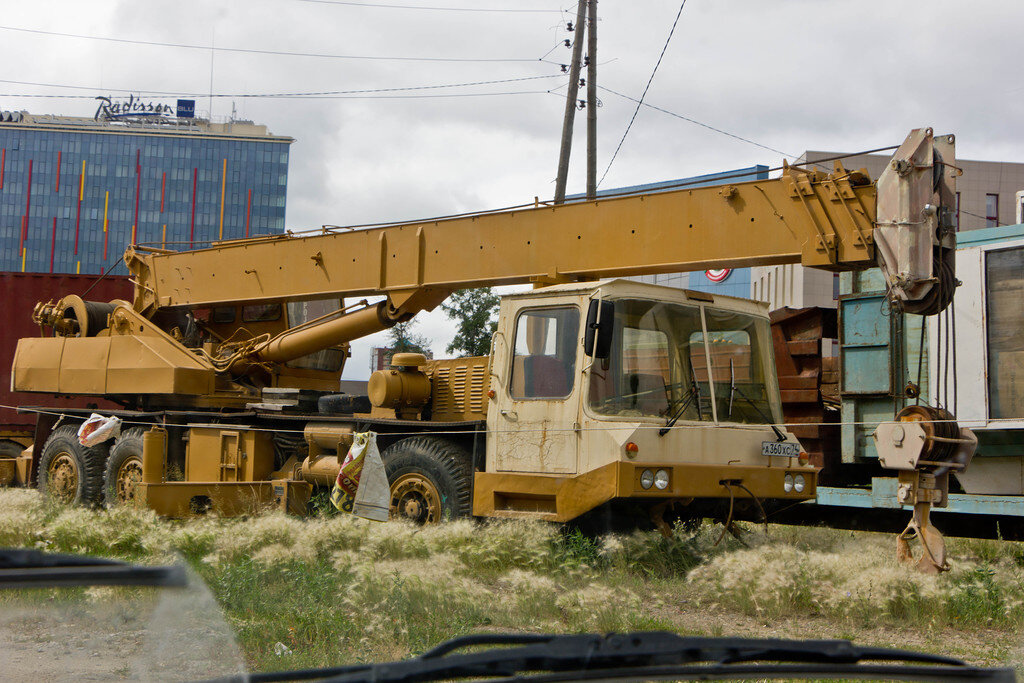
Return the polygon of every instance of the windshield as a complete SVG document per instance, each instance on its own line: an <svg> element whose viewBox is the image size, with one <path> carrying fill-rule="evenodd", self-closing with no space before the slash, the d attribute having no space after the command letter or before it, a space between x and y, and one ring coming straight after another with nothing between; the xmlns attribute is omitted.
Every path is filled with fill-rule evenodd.
<svg viewBox="0 0 1024 683"><path fill-rule="evenodd" d="M95 586L79 588L4 589L0 583L0 646L3 652L3 680L122 680L177 681L243 674L246 669L244 658L216 600L200 578L189 571L187 585L180 587Z"/></svg>
<svg viewBox="0 0 1024 683"><path fill-rule="evenodd" d="M761 424L781 421L779 402L773 385L769 385L765 368L770 361L768 321L753 316L709 308L636 299L615 301L615 323L611 352L607 359L596 359L590 370L589 404L592 411L602 415L625 417L670 417L679 412L683 420L733 422Z"/></svg>
<svg viewBox="0 0 1024 683"><path fill-rule="evenodd" d="M768 321L740 313L704 308L707 336L697 335L702 347L706 344L710 361L710 370L699 354L695 354L694 363L697 367L698 381L710 384L716 405L719 421L758 424L782 422L778 395L774 388L774 382L770 388L764 367L773 367L770 352L770 335Z"/></svg>

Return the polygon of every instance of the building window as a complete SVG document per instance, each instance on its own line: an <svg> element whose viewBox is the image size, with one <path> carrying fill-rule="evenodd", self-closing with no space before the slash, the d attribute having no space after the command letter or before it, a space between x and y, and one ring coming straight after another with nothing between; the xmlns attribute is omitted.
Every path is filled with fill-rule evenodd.
<svg viewBox="0 0 1024 683"><path fill-rule="evenodd" d="M998 194L986 194L986 227L990 228L999 226L998 211Z"/></svg>

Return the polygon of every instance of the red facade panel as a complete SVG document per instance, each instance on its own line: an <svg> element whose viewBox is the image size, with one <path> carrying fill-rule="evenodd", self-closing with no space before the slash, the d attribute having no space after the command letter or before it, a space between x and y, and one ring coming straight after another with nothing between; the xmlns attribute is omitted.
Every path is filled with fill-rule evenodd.
<svg viewBox="0 0 1024 683"><path fill-rule="evenodd" d="M85 299L95 301L109 301L115 299L132 300L132 287L126 276L108 276L96 284L97 275L56 274L0 272L0 299L2 303L3 319L0 325L0 429L15 427L31 427L35 421L32 415L16 413L12 406L39 406L84 407L89 403L110 407L114 405L94 398L59 398L53 395L37 393L11 392L11 367L18 338L39 336L41 330L31 320L32 311L37 302L57 299L70 294L82 296L95 283Z"/></svg>

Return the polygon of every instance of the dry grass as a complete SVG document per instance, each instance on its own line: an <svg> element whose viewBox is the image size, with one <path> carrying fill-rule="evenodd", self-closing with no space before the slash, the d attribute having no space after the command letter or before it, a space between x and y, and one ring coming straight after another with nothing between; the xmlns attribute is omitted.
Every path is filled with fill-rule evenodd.
<svg viewBox="0 0 1024 683"><path fill-rule="evenodd" d="M30 491L0 489L0 545L90 553L148 562L184 557L208 583L229 618L252 667L259 670L407 657L447 638L476 631L601 631L664 628L691 634L854 638L861 642L941 651L985 663L1017 659L1024 616L1024 549L1020 544L955 540L951 542L952 573L936 577L923 576L895 564L892 536L820 529L777 527L750 530L745 547L731 539L715 547L718 529L708 524L694 535L680 531L671 540L649 533L591 538L544 524L523 522L479 523L465 521L427 528L367 522L344 515L301 520L273 513L246 519L205 518L173 523L136 510L96 511L51 507ZM281 658L273 653L276 642L285 643L294 653Z"/></svg>

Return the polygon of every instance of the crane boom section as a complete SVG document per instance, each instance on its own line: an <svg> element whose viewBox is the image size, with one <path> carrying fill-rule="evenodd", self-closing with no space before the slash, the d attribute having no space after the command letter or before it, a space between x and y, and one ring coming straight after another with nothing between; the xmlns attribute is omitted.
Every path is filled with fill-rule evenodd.
<svg viewBox="0 0 1024 683"><path fill-rule="evenodd" d="M653 193L348 231L334 231L305 236L279 236L222 243L203 249L177 253L130 250L125 259L137 279L136 310L143 313L166 307L384 294L397 301L404 293L535 282L541 283L728 267L792 263L833 270L861 269L875 262L872 232L875 225L876 188L863 174L846 172L838 164L833 174L786 168L780 178L709 187L689 188Z"/></svg>

